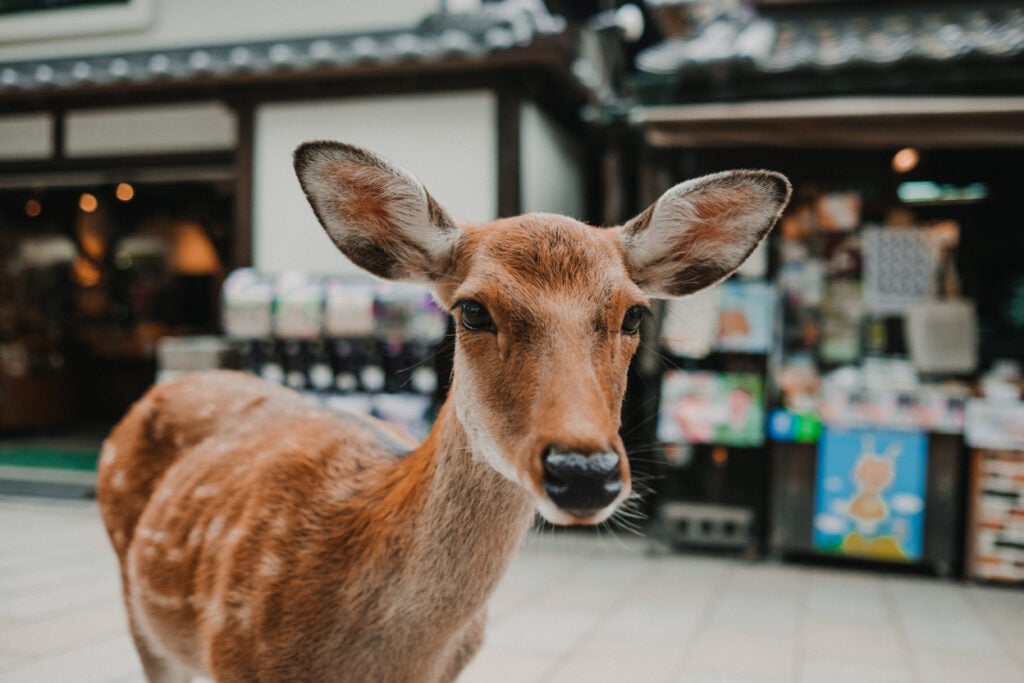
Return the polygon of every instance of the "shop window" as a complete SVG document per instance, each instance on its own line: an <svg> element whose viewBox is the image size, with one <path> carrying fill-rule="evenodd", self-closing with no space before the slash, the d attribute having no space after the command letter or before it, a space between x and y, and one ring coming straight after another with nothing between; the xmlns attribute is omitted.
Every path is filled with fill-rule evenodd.
<svg viewBox="0 0 1024 683"><path fill-rule="evenodd" d="M154 381L156 341L167 335L217 331L217 299L232 241L232 186L229 182L120 183L0 190L0 344L0 388L4 396L0 428L4 432L60 427L106 429Z"/></svg>

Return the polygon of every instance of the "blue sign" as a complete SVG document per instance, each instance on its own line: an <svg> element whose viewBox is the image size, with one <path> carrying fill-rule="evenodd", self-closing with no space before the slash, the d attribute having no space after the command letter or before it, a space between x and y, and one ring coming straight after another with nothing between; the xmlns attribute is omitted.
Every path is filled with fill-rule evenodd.
<svg viewBox="0 0 1024 683"><path fill-rule="evenodd" d="M927 438L924 433L877 430L840 430L826 427L819 443L818 466L813 541L815 548L824 552L889 561L910 562L920 558L923 551L923 526L927 477Z"/></svg>

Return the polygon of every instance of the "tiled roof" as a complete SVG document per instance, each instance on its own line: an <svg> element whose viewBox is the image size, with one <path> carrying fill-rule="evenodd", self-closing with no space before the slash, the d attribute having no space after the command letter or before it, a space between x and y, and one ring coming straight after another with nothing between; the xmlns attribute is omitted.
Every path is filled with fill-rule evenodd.
<svg viewBox="0 0 1024 683"><path fill-rule="evenodd" d="M1016 3L966 4L885 10L839 11L826 14L820 11L749 19L724 16L709 22L693 36L668 40L648 48L637 56L636 65L641 72L666 75L700 71L719 65L741 66L765 75L805 71L834 72L854 68L886 68L902 62L939 65L963 61L1000 62L1024 55L1024 8Z"/></svg>
<svg viewBox="0 0 1024 683"><path fill-rule="evenodd" d="M563 33L566 27L563 18L547 13L542 3L507 1L470 14L441 13L430 16L414 29L355 34L332 35L213 45L203 45L139 52L5 63L0 63L0 94L50 92L99 86L125 86L163 81L219 81L305 71L343 71L369 65L427 64L460 58L486 57L529 46L539 38Z"/></svg>

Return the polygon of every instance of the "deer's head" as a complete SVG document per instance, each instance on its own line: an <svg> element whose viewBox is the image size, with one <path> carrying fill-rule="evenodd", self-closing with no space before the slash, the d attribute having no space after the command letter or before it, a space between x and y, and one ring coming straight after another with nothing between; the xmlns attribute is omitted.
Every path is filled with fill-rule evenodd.
<svg viewBox="0 0 1024 683"><path fill-rule="evenodd" d="M532 214L475 225L454 220L412 175L359 148L335 142L311 142L296 149L295 170L317 216L336 246L357 265L382 278L420 283L431 288L439 302L455 316L457 329L452 402L473 450L501 474L528 489L545 519L557 524L592 524L605 520L630 493L630 473L619 429L628 363L638 347L640 326L651 297L684 296L717 282L737 268L771 229L788 200L790 185L781 174L763 171L738 171L708 176L674 186L648 209L622 227L599 229L559 215Z"/></svg>

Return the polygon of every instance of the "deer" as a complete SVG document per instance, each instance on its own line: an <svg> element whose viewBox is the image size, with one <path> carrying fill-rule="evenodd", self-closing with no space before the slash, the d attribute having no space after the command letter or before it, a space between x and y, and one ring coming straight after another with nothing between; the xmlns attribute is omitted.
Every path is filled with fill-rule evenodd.
<svg viewBox="0 0 1024 683"><path fill-rule="evenodd" d="M681 182L624 225L601 229L561 215L533 213L480 224L454 218L431 196L416 177L361 147L314 140L293 152L297 178L317 218L335 246L353 263L379 278L423 284L455 319L455 349L450 391L427 438L421 444L381 420L317 408L289 389L240 373L218 369L182 376L151 387L115 426L101 448L97 486L99 508L119 564L129 628L149 682L179 683L201 674L219 681L454 681L482 644L489 596L515 556L536 515L555 525L596 525L609 518L631 493L630 467L619 429L628 368L653 297L682 297L723 279L739 266L775 225L792 192L786 177L772 171L732 170Z"/></svg>

